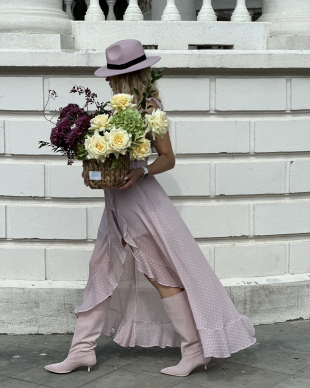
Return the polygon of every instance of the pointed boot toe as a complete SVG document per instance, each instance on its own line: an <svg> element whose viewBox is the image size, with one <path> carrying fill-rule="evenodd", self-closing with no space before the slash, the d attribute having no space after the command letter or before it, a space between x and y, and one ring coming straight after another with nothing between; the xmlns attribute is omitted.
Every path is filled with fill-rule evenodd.
<svg viewBox="0 0 310 388"><path fill-rule="evenodd" d="M73 353L70 353L67 358L63 361L59 363L51 364L44 366L44 370L45 369L50 372L63 374L72 372L75 369L83 366L87 366L88 368L88 372L90 372L90 368L96 364L96 357L95 352L90 353L92 354L86 355L81 355L79 356Z"/></svg>

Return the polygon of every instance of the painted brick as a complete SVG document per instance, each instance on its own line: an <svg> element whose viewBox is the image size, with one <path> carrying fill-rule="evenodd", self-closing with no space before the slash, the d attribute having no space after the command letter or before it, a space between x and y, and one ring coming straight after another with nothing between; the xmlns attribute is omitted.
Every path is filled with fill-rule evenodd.
<svg viewBox="0 0 310 388"><path fill-rule="evenodd" d="M0 276L1 280L7 279L14 280L45 280L45 271L44 248L38 248L34 249L25 247L21 248L13 247L0 247L0 255L1 259L0 264Z"/></svg>
<svg viewBox="0 0 310 388"><path fill-rule="evenodd" d="M6 236L6 220L5 209L5 205L0 205L0 238L5 238Z"/></svg>
<svg viewBox="0 0 310 388"><path fill-rule="evenodd" d="M309 175L310 167L310 160L292 160L290 164L290 192L310 192L310 173Z"/></svg>
<svg viewBox="0 0 310 388"><path fill-rule="evenodd" d="M39 111L43 109L43 77L15 76L17 77L0 77L0 110L19 111Z"/></svg>
<svg viewBox="0 0 310 388"><path fill-rule="evenodd" d="M0 195L15 196L33 196L44 197L44 165L37 163L1 163L0 166Z"/></svg>
<svg viewBox="0 0 310 388"><path fill-rule="evenodd" d="M40 120L14 120L6 122L6 153L10 154L25 155L55 155L64 159L66 158L60 155L62 154L52 152L52 148L49 146L39 148L39 140L50 142L50 136L51 130L54 126L53 124L45 120L44 121Z"/></svg>
<svg viewBox="0 0 310 388"><path fill-rule="evenodd" d="M82 161L76 160L73 165L47 165L48 185L48 195L52 197L74 198L83 197L93 197L97 198L104 197L104 190L95 189L91 189L84 185L84 181L81 175L83 171Z"/></svg>
<svg viewBox="0 0 310 388"><path fill-rule="evenodd" d="M170 196L184 196L188 195L192 196L199 195L210 195L209 182L209 163L176 163L173 169L166 171L161 174L156 174L155 177L162 186L166 192Z"/></svg>
<svg viewBox="0 0 310 388"><path fill-rule="evenodd" d="M255 152L287 152L310 151L310 119L299 119L299 118L287 120L278 118L274 120L257 120L255 123Z"/></svg>
<svg viewBox="0 0 310 388"><path fill-rule="evenodd" d="M199 246L206 259L213 270L214 270L214 264L211 259L210 254L210 245L202 244L200 244L198 243Z"/></svg>
<svg viewBox="0 0 310 388"><path fill-rule="evenodd" d="M310 273L310 242L308 241L303 241L299 242L294 242L290 243L290 273L293 274Z"/></svg>
<svg viewBox="0 0 310 388"><path fill-rule="evenodd" d="M267 276L285 274L286 270L285 244L237 244L235 245L229 245L215 246L215 272L219 278L239 278L246 277Z"/></svg>
<svg viewBox="0 0 310 388"><path fill-rule="evenodd" d="M86 238L86 207L70 206L58 206L18 205L12 205L7 209L10 213L10 229L9 233L11 238L27 238L50 239L68 239L77 240Z"/></svg>
<svg viewBox="0 0 310 388"><path fill-rule="evenodd" d="M173 78L171 77L158 80L158 87L160 91L160 95L165 111L209 111L209 79L205 77L181 77ZM195 95L195 98L190 97Z"/></svg>
<svg viewBox="0 0 310 388"><path fill-rule="evenodd" d="M55 90L58 96L56 99L50 99L50 100L46 109L58 111L60 107L64 107L70 103L75 103L82 107L85 103L85 94L80 95L77 93L70 93L71 89L75 86L81 86L89 88L92 92L97 94L98 97L95 99L99 102L104 102L110 100L112 95L112 91L108 83L105 79L92 76L93 77L65 77L49 78L49 89ZM96 107L93 103L93 105L89 105L89 109L92 110L96 109Z"/></svg>
<svg viewBox="0 0 310 388"><path fill-rule="evenodd" d="M2 153L3 154L5 150L4 143L4 120L0 120L0 153Z"/></svg>
<svg viewBox="0 0 310 388"><path fill-rule="evenodd" d="M100 223L101 219L102 219L105 206L104 201L102 205L103 206L98 206L88 207L87 210L87 238L96 240L97 238L98 230Z"/></svg>
<svg viewBox="0 0 310 388"><path fill-rule="evenodd" d="M233 204L228 205L222 204L211 205L199 204L195 205L181 204L176 204L176 208L194 237L195 238L225 237L234 236L247 236L249 233L249 209L247 205Z"/></svg>
<svg viewBox="0 0 310 388"><path fill-rule="evenodd" d="M249 146L249 120L194 120L178 120L176 123L176 154L193 154L222 153L247 153L250 151Z"/></svg>
<svg viewBox="0 0 310 388"><path fill-rule="evenodd" d="M275 193L283 193L285 190L285 163L281 161L279 162L234 162L216 163L216 196L221 194L228 195L260 194Z"/></svg>
<svg viewBox="0 0 310 388"><path fill-rule="evenodd" d="M310 79L305 77L300 77L302 78L292 78L291 83L291 109L294 110L301 110L310 109Z"/></svg>
<svg viewBox="0 0 310 388"><path fill-rule="evenodd" d="M275 202L268 203L258 203L254 205L255 235L291 234L300 233L310 233L310 203L309 201L279 202Z"/></svg>
<svg viewBox="0 0 310 388"><path fill-rule="evenodd" d="M216 78L216 111L284 111L286 108L286 79L273 77L274 78L251 78Z"/></svg>
<svg viewBox="0 0 310 388"><path fill-rule="evenodd" d="M89 272L89 261L91 257L93 249L74 249L52 248L46 248L46 276L47 280L66 281L87 281Z"/></svg>

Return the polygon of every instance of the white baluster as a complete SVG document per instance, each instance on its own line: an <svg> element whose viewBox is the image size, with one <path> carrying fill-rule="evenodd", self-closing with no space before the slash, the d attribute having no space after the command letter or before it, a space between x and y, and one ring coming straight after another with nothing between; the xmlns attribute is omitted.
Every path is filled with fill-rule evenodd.
<svg viewBox="0 0 310 388"><path fill-rule="evenodd" d="M135 21L139 21L144 20L144 17L140 8L138 5L138 0L129 0L129 4L123 17L123 20Z"/></svg>
<svg viewBox="0 0 310 388"><path fill-rule="evenodd" d="M161 17L161 20L166 21L177 21L181 20L181 16L175 4L175 0L167 0L167 4L165 8Z"/></svg>
<svg viewBox="0 0 310 388"><path fill-rule="evenodd" d="M70 19L73 19L72 8L72 6L73 0L64 0L64 1L66 8L66 13Z"/></svg>
<svg viewBox="0 0 310 388"><path fill-rule="evenodd" d="M116 20L116 18L114 12L114 6L116 2L116 0L106 0L107 3L109 7L109 10L106 20L112 21L110 20Z"/></svg>
<svg viewBox="0 0 310 388"><path fill-rule="evenodd" d="M105 17L103 13L99 4L99 0L90 0L90 4L87 11L85 15L85 21L95 22L98 21L105 21Z"/></svg>
<svg viewBox="0 0 310 388"><path fill-rule="evenodd" d="M237 4L235 9L231 17L231 21L234 22L251 22L251 16L247 9L246 4L246 0L237 0Z"/></svg>
<svg viewBox="0 0 310 388"><path fill-rule="evenodd" d="M85 2L87 6L87 8L88 8L90 4L90 0L85 0Z"/></svg>
<svg viewBox="0 0 310 388"><path fill-rule="evenodd" d="M204 0L201 8L199 12L197 17L197 21L217 21L217 17L216 13L215 13L211 3L211 0Z"/></svg>

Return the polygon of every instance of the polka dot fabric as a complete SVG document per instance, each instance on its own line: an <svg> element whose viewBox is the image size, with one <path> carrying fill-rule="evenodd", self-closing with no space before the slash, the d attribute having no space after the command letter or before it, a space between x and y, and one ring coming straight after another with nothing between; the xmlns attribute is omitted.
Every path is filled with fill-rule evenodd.
<svg viewBox="0 0 310 388"><path fill-rule="evenodd" d="M172 202L155 177L151 175L145 180L138 179L132 187L125 190L105 189L105 206L98 230L95 246L89 264L89 277L82 296L82 304L75 309L75 315L91 309L108 297L111 298L101 334L109 336L114 328L115 332L114 341L125 347L141 346L145 347L158 346L163 348L167 346L177 347L181 346L181 336L175 331L171 321L165 311L158 292L145 277L144 272L150 278L164 285L185 288L203 347L204 356L224 358L255 343L253 324L247 316L239 314L226 291L205 258L197 243ZM148 165L148 157L145 161L131 160L131 169ZM127 242L126 248L122 244L122 238Z"/></svg>

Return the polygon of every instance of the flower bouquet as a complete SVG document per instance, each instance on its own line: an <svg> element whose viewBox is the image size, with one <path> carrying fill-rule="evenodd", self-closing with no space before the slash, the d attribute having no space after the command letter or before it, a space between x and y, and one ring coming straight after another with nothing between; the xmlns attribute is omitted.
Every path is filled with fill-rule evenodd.
<svg viewBox="0 0 310 388"><path fill-rule="evenodd" d="M151 97L155 90L151 90L152 84L162 76L163 68L156 73L153 69L151 73L152 77L148 82L147 87L139 104L133 104L133 94L114 94L109 102L99 103L94 98L98 96L87 88L75 85L70 92L74 93L85 94L86 102L84 106L80 107L76 104L69 104L65 107L60 109L60 113L56 123L51 122L56 126L51 130L50 143L43 141L39 141L40 147L51 146L54 152L61 152L68 157L68 165L72 164L74 159L83 160L83 173L85 183L92 189L100 189L117 188L125 183L124 178L130 170L130 160L143 160L151 154L151 142L144 136L151 131L154 140L157 135L162 137L168 130L169 122L165 112L160 109L153 110L152 115L139 111L154 107L147 104L147 98ZM96 104L96 109L94 113L90 113L85 108L92 103ZM53 90L49 90L49 98L57 98L57 93ZM140 99L140 92L134 88L134 91Z"/></svg>

